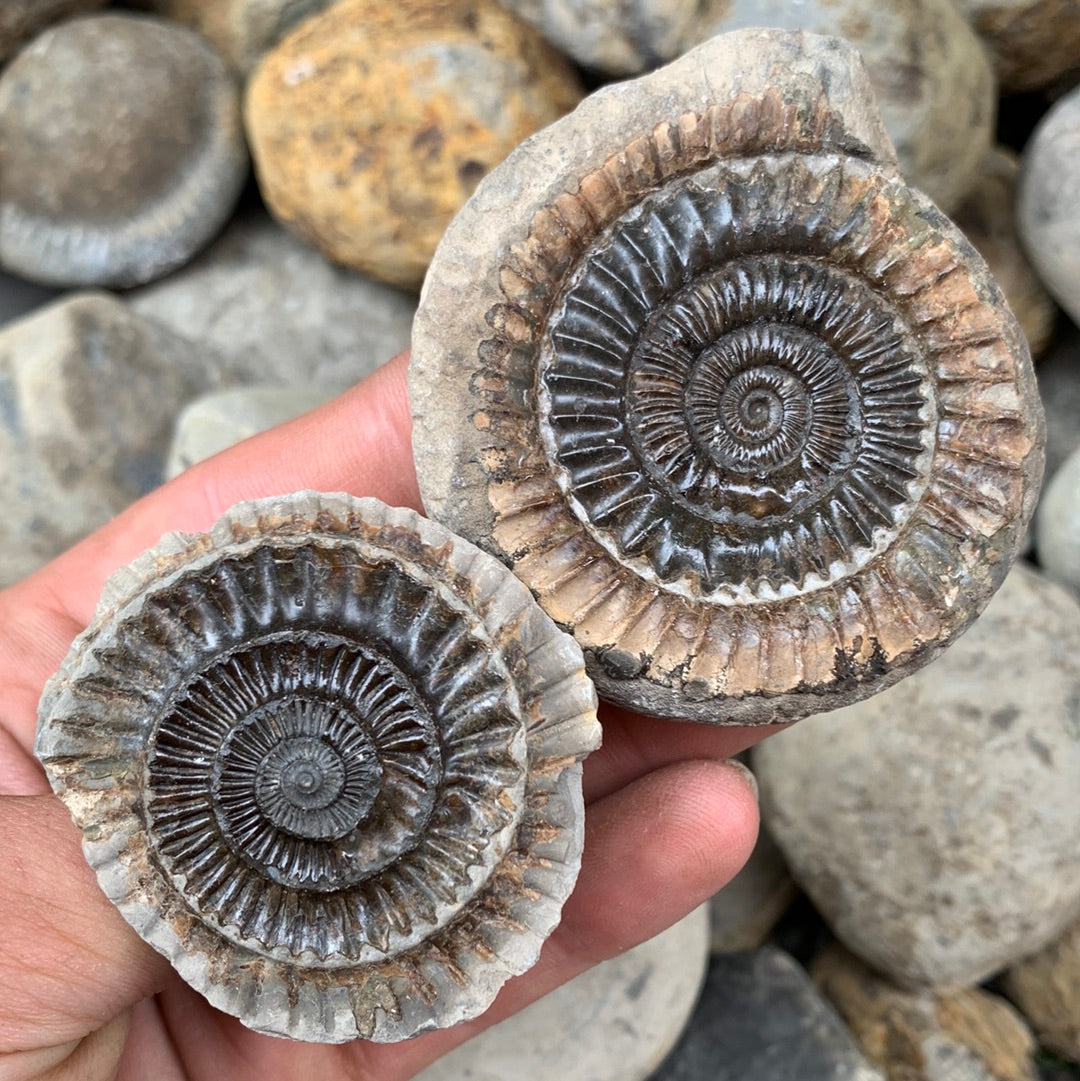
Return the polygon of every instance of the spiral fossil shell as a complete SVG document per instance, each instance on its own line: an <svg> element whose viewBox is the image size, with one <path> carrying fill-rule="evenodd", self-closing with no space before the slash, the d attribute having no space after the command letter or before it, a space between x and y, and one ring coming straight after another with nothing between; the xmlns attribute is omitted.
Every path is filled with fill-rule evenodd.
<svg viewBox="0 0 1080 1081"><path fill-rule="evenodd" d="M932 203L902 181L855 52L836 39L775 31L742 31L719 37L649 77L604 90L523 146L486 180L446 234L430 270L415 323L410 383L418 477L427 511L500 557L527 584L553 618L577 636L602 697L651 713L724 723L758 723L796 718L861 698L928 660L974 618L1003 577L1034 502L1041 466L1042 420L1026 345L980 257Z"/></svg>
<svg viewBox="0 0 1080 1081"><path fill-rule="evenodd" d="M486 1008L505 978L532 965L576 878L582 844L581 758L598 743L594 695L577 645L551 623L505 567L435 524L371 500L305 494L237 506L205 536L172 535L111 580L92 626L80 637L41 701L37 750L53 785L84 832L84 850L105 891L130 923L214 1004L258 1030L312 1041L395 1040L470 1017Z"/></svg>

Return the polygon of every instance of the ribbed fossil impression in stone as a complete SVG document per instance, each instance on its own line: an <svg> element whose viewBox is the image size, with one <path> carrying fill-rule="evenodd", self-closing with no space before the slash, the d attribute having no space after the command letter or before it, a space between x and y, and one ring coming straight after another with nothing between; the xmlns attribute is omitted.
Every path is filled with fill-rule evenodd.
<svg viewBox="0 0 1080 1081"><path fill-rule="evenodd" d="M207 535L171 535L110 580L93 624L79 639L42 698L36 752L83 832L85 853L106 893L127 919L211 1003L260 1031L313 1041L394 1040L469 1018L485 1009L507 977L532 965L578 875L583 832L580 759L599 742L594 693L576 643L552 624L506 567L436 524L369 499L303 494L235 506Z"/></svg>
<svg viewBox="0 0 1080 1081"><path fill-rule="evenodd" d="M505 560L557 622L577 635L602 697L656 715L732 724L789 720L865 697L929 660L976 616L1005 574L1033 505L1042 464L1042 421L1027 347L984 263L947 218L900 177L856 52L835 38L753 29L722 35L646 78L606 88L523 145L486 179L446 233L430 269L415 322L410 377L417 470L428 513Z"/></svg>

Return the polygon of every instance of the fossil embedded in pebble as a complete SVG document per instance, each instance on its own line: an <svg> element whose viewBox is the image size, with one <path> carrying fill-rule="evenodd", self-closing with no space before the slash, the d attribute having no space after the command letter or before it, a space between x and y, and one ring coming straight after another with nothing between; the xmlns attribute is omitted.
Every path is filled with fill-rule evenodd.
<svg viewBox="0 0 1080 1081"><path fill-rule="evenodd" d="M556 628L503 566L435 524L371 500L302 493L234 507L207 535L171 535L111 579L94 620L43 694L36 750L55 788L84 832L84 850L104 890L128 920L211 1003L259 1031L312 1041L397 1040L472 1017L487 1007L506 978L532 965L578 875L583 832L580 760L599 743L594 693L576 644Z"/></svg>
<svg viewBox="0 0 1080 1081"><path fill-rule="evenodd" d="M862 698L928 661L974 618L1003 577L1033 506L1041 465L1041 417L1027 347L986 266L951 222L900 177L856 52L837 39L776 31L744 31L719 37L651 76L598 91L570 116L527 142L485 181L443 237L416 317L410 382L418 478L427 511L506 560L556 620L578 636L602 696L648 713L724 723L785 721Z"/></svg>

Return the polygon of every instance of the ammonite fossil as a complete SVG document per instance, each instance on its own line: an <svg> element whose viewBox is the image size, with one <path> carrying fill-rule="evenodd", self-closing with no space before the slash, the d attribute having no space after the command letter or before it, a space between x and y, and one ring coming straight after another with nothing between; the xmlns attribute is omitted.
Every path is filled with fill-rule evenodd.
<svg viewBox="0 0 1080 1081"><path fill-rule="evenodd" d="M646 78L600 90L569 116L528 141L488 177L447 232L429 272L415 324L410 380L417 470L427 511L507 562L559 624L577 635L602 697L656 715L732 724L789 720L864 697L925 662L968 625L1003 578L1033 505L1042 464L1042 420L1026 345L983 261L946 217L900 178L856 53L840 41L806 34L751 30L720 36Z"/></svg>
<svg viewBox="0 0 1080 1081"><path fill-rule="evenodd" d="M206 535L171 535L111 580L92 625L79 639L42 698L36 753L84 833L84 850L103 888L129 922L215 1005L260 1031L314 1041L394 1040L471 1017L486 1008L506 978L532 965L577 877L583 834L580 759L599 742L594 693L575 642L557 629L505 567L436 524L370 500L304 493L235 507Z"/></svg>

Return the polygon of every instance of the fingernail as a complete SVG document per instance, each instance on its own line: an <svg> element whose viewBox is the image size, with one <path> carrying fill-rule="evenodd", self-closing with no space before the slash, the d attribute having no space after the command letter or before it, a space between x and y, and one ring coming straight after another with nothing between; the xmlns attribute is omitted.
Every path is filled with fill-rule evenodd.
<svg viewBox="0 0 1080 1081"><path fill-rule="evenodd" d="M759 800L759 792L758 783L752 771L743 763L736 759L727 759L726 764L742 776L752 791L755 801Z"/></svg>

